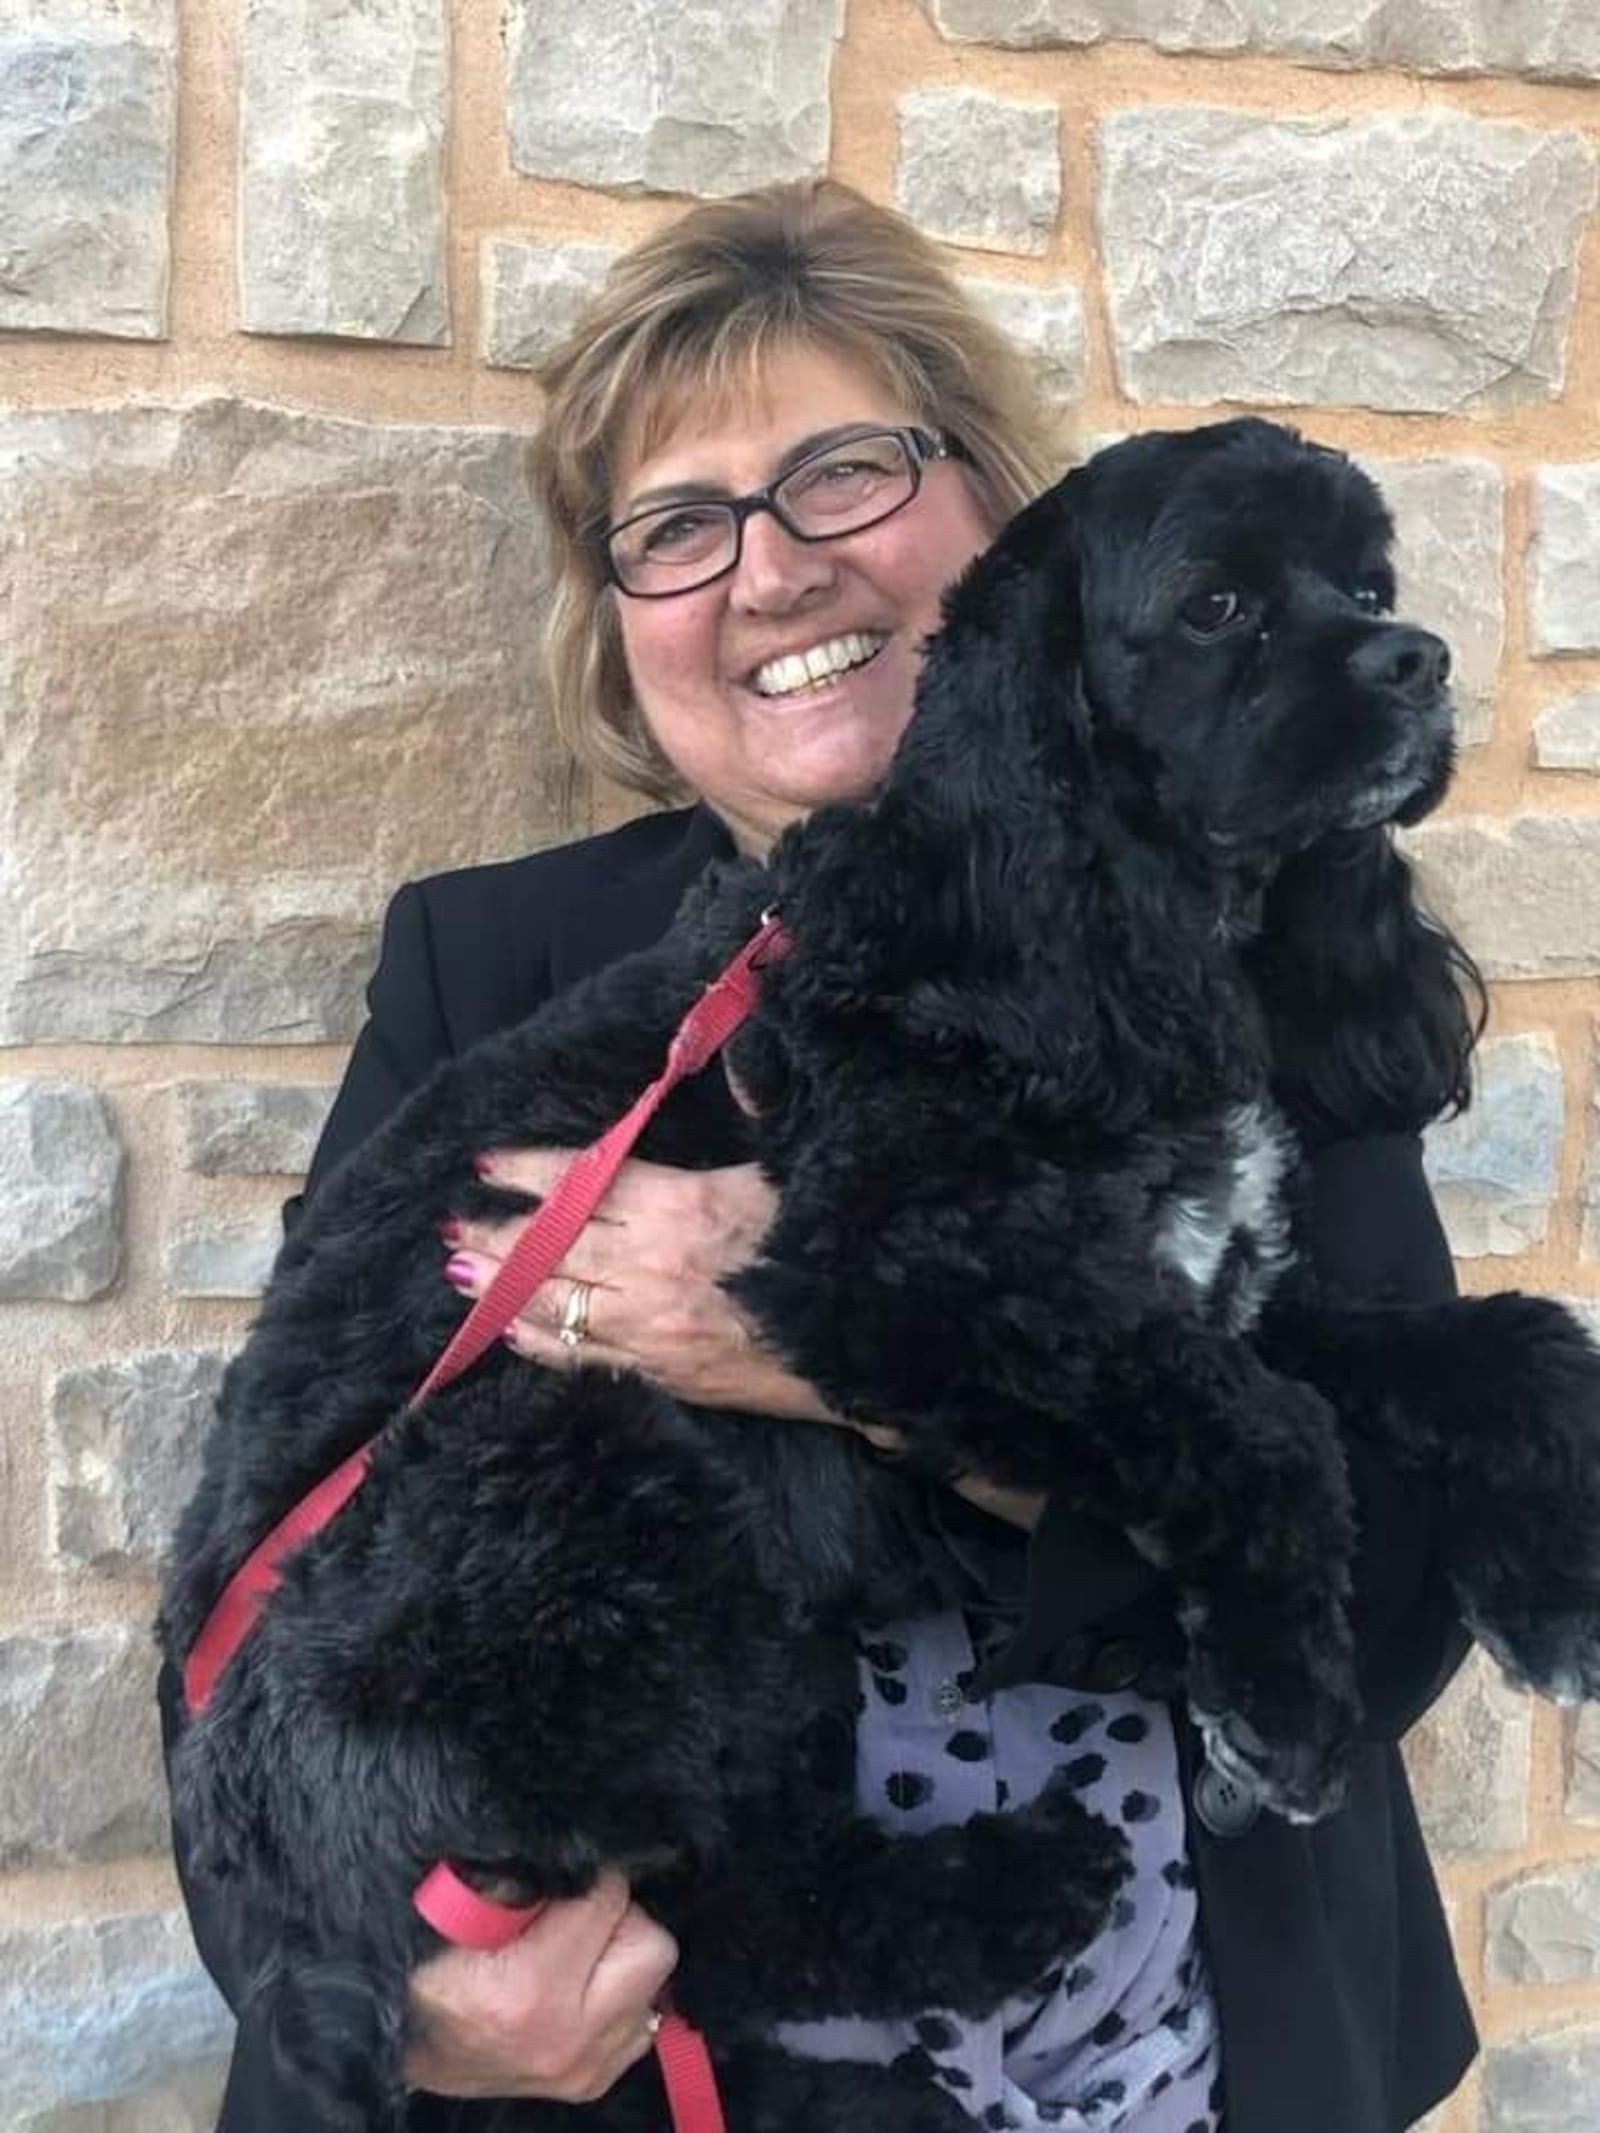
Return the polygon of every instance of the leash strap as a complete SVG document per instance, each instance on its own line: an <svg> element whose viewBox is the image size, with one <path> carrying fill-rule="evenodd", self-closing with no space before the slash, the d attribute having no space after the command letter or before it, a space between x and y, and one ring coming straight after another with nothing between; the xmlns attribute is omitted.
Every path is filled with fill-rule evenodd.
<svg viewBox="0 0 1600 2133"><path fill-rule="evenodd" d="M539 1209L528 1218L501 1267L407 1403L408 1409L458 1378L499 1337L566 1256L644 1130L673 1088L708 1065L752 1011L758 995L758 972L793 946L775 913L767 913L758 930L688 1012L671 1041L663 1071L607 1133L575 1156ZM383 1432L378 1432L302 1498L255 1548L227 1583L188 1655L182 1678L190 1716L204 1712L226 1667L249 1634L280 1579L283 1558L327 1525L365 1480ZM449 1942L483 1951L504 1947L524 1931L546 1906L502 1905L476 1891L444 1861L426 1875L412 1898L419 1914ZM726 2133L713 2067L703 2037L671 2011L665 2013L655 2044L675 2133Z"/></svg>

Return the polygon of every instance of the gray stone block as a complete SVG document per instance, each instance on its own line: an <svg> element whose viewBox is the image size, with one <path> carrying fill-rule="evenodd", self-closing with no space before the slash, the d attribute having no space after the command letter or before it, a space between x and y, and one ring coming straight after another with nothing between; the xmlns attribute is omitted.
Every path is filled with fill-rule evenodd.
<svg viewBox="0 0 1600 2133"><path fill-rule="evenodd" d="M586 0L508 0L505 19L508 60L508 123L514 169L594 186L634 186L717 198L766 182L820 174L827 168L830 132L829 86L833 54L843 29L843 0L743 0L737 9L704 6L701 0L637 0L598 10Z"/></svg>
<svg viewBox="0 0 1600 2133"><path fill-rule="evenodd" d="M1526 1696L1508 1686L1485 1654L1475 1651L1433 1709L1406 1739L1405 1756L1429 1848L1441 1856L1477 1855L1515 1850L1527 1841L1531 1757L1531 1703Z"/></svg>
<svg viewBox="0 0 1600 2133"><path fill-rule="evenodd" d="M1590 1704L1569 1716L1567 1774L1565 1810L1569 1820L1591 1826L1600 1825L1600 1705ZM1600 1340L1600 1305L1591 1305L1596 1338Z"/></svg>
<svg viewBox="0 0 1600 2133"><path fill-rule="evenodd" d="M1064 283L1044 287L963 275L961 285L1031 360L1041 391L1050 398L1071 404L1081 398L1085 388L1087 361L1085 310L1082 293L1076 284Z"/></svg>
<svg viewBox="0 0 1600 2133"><path fill-rule="evenodd" d="M1484 2061L1482 2133L1594 2133L1596 2096L1600 2096L1600 2027L1567 2027L1490 2048Z"/></svg>
<svg viewBox="0 0 1600 2133"><path fill-rule="evenodd" d="M1536 472L1533 485L1534 531L1528 554L1530 649L1537 655L1600 651L1600 462L1545 467Z"/></svg>
<svg viewBox="0 0 1600 2133"><path fill-rule="evenodd" d="M1489 1975L1493 1981L1526 1984L1589 1982L1600 1976L1600 1863L1575 1861L1552 1866L1487 1893L1486 1934Z"/></svg>
<svg viewBox="0 0 1600 2133"><path fill-rule="evenodd" d="M130 2095L101 2102L71 2104L20 2119L0 2114L0 2133L215 2133L227 2075L227 2060L211 2059L175 2073L151 2087L143 2087Z"/></svg>
<svg viewBox="0 0 1600 2133"><path fill-rule="evenodd" d="M176 0L10 0L0 11L0 327L150 339L166 335L169 290L169 220L176 123Z"/></svg>
<svg viewBox="0 0 1600 2133"><path fill-rule="evenodd" d="M493 367L532 368L543 362L567 336L585 305L598 291L612 262L619 256L617 247L586 243L543 245L520 240L496 239L484 243L481 259L483 359Z"/></svg>
<svg viewBox="0 0 1600 2133"><path fill-rule="evenodd" d="M1540 1033L1486 1040L1475 1059L1474 1103L1462 1117L1430 1127L1425 1139L1426 1170L1455 1256L1518 1255L1544 1242L1559 1184L1565 1108L1564 1076L1554 1040Z"/></svg>
<svg viewBox="0 0 1600 2133"><path fill-rule="evenodd" d="M242 322L249 332L311 334L440 346L449 340L445 221L445 142L448 113L448 0L362 0L360 7L328 6L325 0L256 0L246 9L241 101L240 260Z"/></svg>
<svg viewBox="0 0 1600 2133"><path fill-rule="evenodd" d="M1409 461L1369 459L1362 462L1382 488L1396 520L1397 613L1439 633L1450 646L1458 738L1465 747L1488 741L1492 731L1495 693L1504 643L1504 477L1491 462L1465 459Z"/></svg>
<svg viewBox="0 0 1600 2133"><path fill-rule="evenodd" d="M1548 707L1535 719L1532 735L1532 760L1538 768L1600 770L1600 693L1587 692L1574 695Z"/></svg>
<svg viewBox="0 0 1600 2133"><path fill-rule="evenodd" d="M31 1299L87 1300L106 1291L117 1278L120 1264L124 1158L106 1102L99 1092L70 1083L27 1080L0 1084L0 1301Z"/></svg>
<svg viewBox="0 0 1600 2133"><path fill-rule="evenodd" d="M251 1299L263 1294L282 1240L281 1216L275 1207L252 1217L198 1224L181 1230L169 1243L165 1260L166 1286L179 1296Z"/></svg>
<svg viewBox="0 0 1600 2133"><path fill-rule="evenodd" d="M0 1933L0 2095L14 2120L160 2088L176 2070L226 2050L233 2020L196 1958L184 1919L175 1909L13 1928ZM160 2122L160 2133L178 2133L182 2119Z"/></svg>
<svg viewBox="0 0 1600 2133"><path fill-rule="evenodd" d="M1468 816L1424 824L1406 834L1405 847L1417 863L1428 898L1465 940L1489 976L1499 978L1581 976L1600 972L1600 818L1521 815L1508 819Z"/></svg>
<svg viewBox="0 0 1600 2133"><path fill-rule="evenodd" d="M158 1570L179 1514L198 1483L201 1451L222 1379L224 1356L216 1351L156 1350L57 1374L51 1389L48 1417L49 1475L52 1548L59 1563L111 1573Z"/></svg>
<svg viewBox="0 0 1600 2133"><path fill-rule="evenodd" d="M895 206L929 234L953 245L1037 255L1048 249L1061 208L1062 184L1058 111L1054 104L1020 102L981 91L937 89L911 92L899 101L900 145L895 184Z"/></svg>
<svg viewBox="0 0 1600 2133"><path fill-rule="evenodd" d="M1170 52L1271 54L1330 69L1389 67L1446 75L1521 74L1545 80L1600 80L1600 21L1589 0L1374 0L1156 0L992 0L921 0L930 19L947 38L1025 49L1090 46L1111 39L1138 39Z"/></svg>
<svg viewBox="0 0 1600 2133"><path fill-rule="evenodd" d="M8 1634L0 1642L0 1866L67 1863L158 1851L167 1843L167 1822L154 1697L155 1651L142 1623L72 1631Z"/></svg>
<svg viewBox="0 0 1600 2133"><path fill-rule="evenodd" d="M1125 390L1135 399L1355 405L1414 412L1496 408L1553 398L1561 389L1579 243L1595 197L1595 150L1577 131L1542 131L1450 113L1282 121L1222 110L1140 108L1116 114L1102 124L1099 216L1116 364Z"/></svg>
<svg viewBox="0 0 1600 2133"><path fill-rule="evenodd" d="M206 1176L238 1174L300 1176L307 1170L335 1093L332 1085L265 1082L190 1082L177 1085L176 1096L184 1163L191 1170Z"/></svg>
<svg viewBox="0 0 1600 2133"><path fill-rule="evenodd" d="M398 882L475 859L518 853L587 825L590 789L554 738L540 663L544 541L527 483L525 435L511 430L341 421L221 398L186 404L0 413L0 600L8 665L0 697L0 909L0 1043L98 1041L305 1044L347 1039L358 1025L382 907Z"/></svg>

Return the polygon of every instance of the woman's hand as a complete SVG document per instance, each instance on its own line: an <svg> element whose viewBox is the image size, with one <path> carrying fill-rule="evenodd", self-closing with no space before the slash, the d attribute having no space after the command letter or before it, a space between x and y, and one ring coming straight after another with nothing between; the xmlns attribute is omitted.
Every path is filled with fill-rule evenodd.
<svg viewBox="0 0 1600 2133"><path fill-rule="evenodd" d="M578 2104L597 2100L651 2047L653 2006L676 1966L678 1950L670 1934L630 1901L628 1884L619 1874L605 1873L588 1896L551 1903L514 1943L492 1955L451 1948L420 1966L412 1978L407 2082L413 2087L452 2097L537 2097Z"/></svg>
<svg viewBox="0 0 1600 2133"><path fill-rule="evenodd" d="M600 1213L593 1217L555 1275L537 1290L505 1337L519 1353L556 1369L587 1363L636 1370L675 1396L695 1404L849 1427L810 1384L790 1373L762 1343L720 1284L723 1278L751 1261L776 1211L777 1195L754 1164L693 1173L632 1158L622 1166ZM488 1286L521 1225L454 1222L446 1229L447 1277L464 1293L476 1297ZM487 1151L477 1166L487 1182L544 1197L570 1161L572 1151L519 1149ZM969 1479L956 1484L962 1494L991 1514L1031 1529L1043 1500ZM588 1288L587 1335L577 1350L562 1344L559 1329L577 1286ZM882 1450L897 1448L896 1432L862 1425L861 1433Z"/></svg>

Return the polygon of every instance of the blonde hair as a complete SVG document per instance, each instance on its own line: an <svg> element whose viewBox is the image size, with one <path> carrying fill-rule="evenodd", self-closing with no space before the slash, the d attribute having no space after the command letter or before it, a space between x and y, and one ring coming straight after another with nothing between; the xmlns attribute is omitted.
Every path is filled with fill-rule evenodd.
<svg viewBox="0 0 1600 2133"><path fill-rule="evenodd" d="M553 584L545 649L558 731L579 758L613 781L656 800L682 801L687 789L650 734L634 699L600 547L621 459L630 452L648 456L691 409L734 405L758 392L763 367L774 354L809 345L852 362L905 402L915 420L958 440L981 504L996 527L1057 475L1065 457L1021 354L958 288L932 244L904 220L838 181L823 179L773 186L696 208L619 258L561 348L539 368L547 405L532 450L532 476L552 537Z"/></svg>

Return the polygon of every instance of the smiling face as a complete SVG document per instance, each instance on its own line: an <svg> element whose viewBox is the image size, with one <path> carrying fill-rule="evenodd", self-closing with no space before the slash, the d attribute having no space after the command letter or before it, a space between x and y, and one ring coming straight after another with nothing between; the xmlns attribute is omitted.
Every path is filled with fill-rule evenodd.
<svg viewBox="0 0 1600 2133"><path fill-rule="evenodd" d="M879 782L911 713L924 639L939 625L941 593L990 541L993 533L964 468L949 459L926 465L919 492L907 507L871 528L824 542L800 543L765 512L748 518L738 568L705 587L667 599L641 601L613 591L629 673L640 710L662 751L749 851L764 851L783 829L821 804L864 798ZM751 403L684 421L647 455L625 454L610 505L614 524L655 502L740 496L775 481L795 458L862 424L909 426L924 419L858 366L824 350L798 347L774 355ZM807 654L826 678L800 680Z"/></svg>

